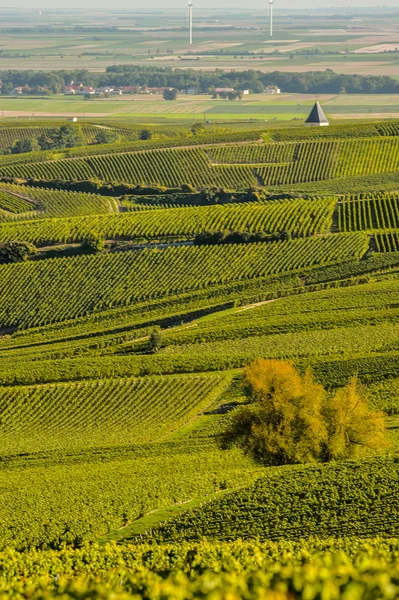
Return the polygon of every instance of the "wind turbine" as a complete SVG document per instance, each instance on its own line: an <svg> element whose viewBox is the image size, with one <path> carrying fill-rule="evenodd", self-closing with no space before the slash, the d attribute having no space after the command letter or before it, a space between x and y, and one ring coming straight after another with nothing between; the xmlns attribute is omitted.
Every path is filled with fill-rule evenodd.
<svg viewBox="0 0 399 600"><path fill-rule="evenodd" d="M274 36L273 35L273 0L269 0L269 19L270 37Z"/></svg>
<svg viewBox="0 0 399 600"><path fill-rule="evenodd" d="M189 26L189 44L192 45L192 14L193 4L191 0L188 0L188 8Z"/></svg>

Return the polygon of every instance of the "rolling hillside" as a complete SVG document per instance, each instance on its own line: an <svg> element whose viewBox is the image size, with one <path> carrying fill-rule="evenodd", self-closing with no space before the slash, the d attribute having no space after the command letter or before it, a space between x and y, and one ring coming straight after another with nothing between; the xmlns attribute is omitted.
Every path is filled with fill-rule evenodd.
<svg viewBox="0 0 399 600"><path fill-rule="evenodd" d="M221 593L231 588L235 598L255 598L251 590L268 587L279 593L273 599L342 597L320 593L291 596L291 583L309 568L309 555L320 571L343 575L342 589L353 580L364 582L365 557L396 582L398 537L397 486L399 391L399 217L399 125L394 122L315 129L293 128L200 135L144 141L125 140L110 144L0 156L0 541L0 583L46 572L42 585L58 586L69 598L84 597L93 580L67 588L71 573L103 578L99 599L108 598L119 578L117 598L144 597L190 599L218 575ZM248 405L242 369L256 357L291 361L303 373L309 366L329 397L356 373L367 392L369 407L384 413L390 445L383 457L363 453L355 460L269 467L235 445L226 447L223 436L235 410ZM14 259L20 245L34 244L25 260ZM395 598L396 588L378 592L369 598ZM191 595L177 595L180 578ZM0 144L9 135L0 129ZM172 587L162 595L166 580Z"/></svg>

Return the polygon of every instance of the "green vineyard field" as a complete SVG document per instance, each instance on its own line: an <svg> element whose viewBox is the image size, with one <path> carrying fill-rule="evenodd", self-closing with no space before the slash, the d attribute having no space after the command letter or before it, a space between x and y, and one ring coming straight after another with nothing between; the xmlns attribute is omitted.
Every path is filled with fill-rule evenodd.
<svg viewBox="0 0 399 600"><path fill-rule="evenodd" d="M174 119L172 126L147 114L144 122L119 112L98 123L78 117L87 146L13 154L6 150L14 140L37 136L51 128L51 121L4 121L0 135L0 271L0 600L194 600L395 600L398 596L399 386L399 121L350 123L321 128L302 128L297 118L280 128L278 123L212 122L193 126L192 119ZM308 392L322 406L319 431L326 433L317 463L290 464L298 459L260 455L227 436L233 419L254 410L259 419L255 434L267 436L268 426L252 403L244 368L258 358L290 362L302 375L309 367L320 387L294 384L286 412L297 410ZM328 410L346 393L339 390L356 374L367 407L382 412L363 421L363 401L350 412L336 411L337 425L351 430L341 459L328 462L335 437ZM147 103L173 107L161 97L112 98L114 105ZM369 433L362 428L372 420L381 430L368 445L355 447L357 426L362 443ZM95 144L99 128L116 129L120 138L112 144ZM158 67L123 65L132 81ZM162 67L160 81L182 76L181 68ZM122 67L110 68L100 77L122 77ZM26 257L23 243L33 243L38 251ZM103 99L98 97L86 110L101 110ZM240 104L219 100L222 112ZM186 97L179 101L199 104L205 100ZM139 139L147 126L153 139ZM115 37L114 26L100 35ZM276 399L264 392L265 403ZM297 434L305 421L295 422Z"/></svg>
<svg viewBox="0 0 399 600"><path fill-rule="evenodd" d="M353 257L359 258L366 252L369 242L367 236L359 233L299 239L271 244L228 245L205 247L170 247L164 250L152 249L113 254L48 260L0 267L0 323L4 326L35 326L77 317L92 311L98 311L139 301L203 288L210 285L263 277L267 275L289 273L309 267L337 262Z"/></svg>
<svg viewBox="0 0 399 600"><path fill-rule="evenodd" d="M12 453L71 447L104 446L140 443L154 441L171 433L194 418L216 400L230 380L228 376L222 375L205 376L194 375L183 377L149 377L141 379L126 379L91 381L82 383L39 386L29 387L0 388L0 408L2 415L0 434L2 453Z"/></svg>
<svg viewBox="0 0 399 600"><path fill-rule="evenodd" d="M309 465L271 469L267 476L256 483L253 487L232 493L210 502L202 508L195 509L172 520L154 531L152 535L156 540L164 542L187 540L194 541L203 538L221 540L245 539L272 540L286 539L291 540L306 538L316 535L347 537L352 536L366 537L396 535L398 514L396 495L398 491L398 466L396 460L385 460L351 462L313 467Z"/></svg>
<svg viewBox="0 0 399 600"><path fill-rule="evenodd" d="M90 233L94 232L106 239L128 238L191 237L203 231L234 230L253 232L276 232L285 230L298 236L307 236L317 233L328 233L332 225L332 216L335 204L333 199L324 199L272 201L264 203L251 203L204 207L160 208L156 210L144 210L111 216L91 216L86 218L47 220L41 222L11 223L0 226L0 241L18 240L31 242L36 244L73 242L82 240ZM94 212L96 199L106 210L107 204L110 212L114 204L114 199L92 195L58 191L54 192L32 188L33 194L38 201L50 203L52 213L60 205L59 212L86 210ZM74 209L75 198L78 209ZM25 194L31 194L30 188Z"/></svg>
<svg viewBox="0 0 399 600"><path fill-rule="evenodd" d="M58 190L52 190L2 183L0 186L0 208L10 212L23 212L35 210L35 214L24 216L23 218L56 218L72 216L118 213L118 205L114 198L103 197L99 195L68 191ZM21 206L21 210L11 210L12 205ZM8 200L8 209L6 202Z"/></svg>
<svg viewBox="0 0 399 600"><path fill-rule="evenodd" d="M394 229L399 227L399 194L395 193L387 194L375 194L375 197L356 197L351 196L342 198L338 206L338 227L340 231L378 230L383 229Z"/></svg>
<svg viewBox="0 0 399 600"><path fill-rule="evenodd" d="M188 183L197 188L215 186L238 188L254 186L260 181L265 186L288 185L354 176L379 174L393 172L399 168L399 137L380 137L348 140L324 139L259 145L244 144L209 148L203 147L162 149L137 152L96 155L79 158L9 164L0 160L0 176L31 177L42 179L86 179L95 178L107 181L123 181L129 183L158 184L173 187ZM217 163L212 165L212 159Z"/></svg>

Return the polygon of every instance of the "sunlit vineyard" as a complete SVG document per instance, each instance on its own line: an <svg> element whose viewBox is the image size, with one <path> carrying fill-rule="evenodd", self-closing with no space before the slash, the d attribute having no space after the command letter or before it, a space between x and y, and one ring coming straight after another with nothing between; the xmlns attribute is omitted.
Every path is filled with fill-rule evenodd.
<svg viewBox="0 0 399 600"><path fill-rule="evenodd" d="M337 262L352 257L361 257L367 249L369 241L366 235L355 233L321 237L306 238L271 244L230 245L193 247L170 247L164 250L152 249L115 254L77 257L68 259L56 259L0 267L0 323L5 326L34 326L77 317L88 312L124 305L136 301L200 289L212 285L295 271L309 267Z"/></svg>
<svg viewBox="0 0 399 600"><path fill-rule="evenodd" d="M15 202L16 206L24 207L26 211L20 210L17 212L22 212L35 209L35 218L48 217L59 217L97 214L118 213L118 206L116 200L113 198L104 197L99 195L68 191L43 189L38 187L21 186L6 183L0 184L0 208L3 208L2 198L10 199L9 203ZM4 205L4 209L13 212L17 211L12 211Z"/></svg>
<svg viewBox="0 0 399 600"><path fill-rule="evenodd" d="M291 163L294 159L296 148L296 144L246 144L244 145L238 145L222 146L210 148L206 151L212 162L218 164L224 164L245 163L249 164L272 163Z"/></svg>
<svg viewBox="0 0 399 600"><path fill-rule="evenodd" d="M351 196L342 198L338 206L338 228L343 231L394 229L399 227L399 196L397 193L385 194L380 193L372 197L365 196Z"/></svg>
<svg viewBox="0 0 399 600"><path fill-rule="evenodd" d="M40 450L55 448L118 445L153 441L171 433L194 418L217 398L229 382L229 378L222 375L205 376L195 375L183 377L150 377L139 379L109 379L76 383L28 387L0 388L0 408L2 416L0 431L2 453Z"/></svg>
<svg viewBox="0 0 399 600"><path fill-rule="evenodd" d="M42 179L52 179L56 178L67 179L85 179L94 178L113 181L122 181L132 183L156 183L172 187L188 183L196 187L216 185L230 187L248 187L256 184L256 180L250 168L242 166L212 167L204 151L200 148L185 149L155 150L144 152L108 154L86 158L77 158L64 160L24 164L4 167L0 167L0 174L5 175L31 177Z"/></svg>
<svg viewBox="0 0 399 600"><path fill-rule="evenodd" d="M50 550L20 554L10 551L0 553L0 561L3 566L0 587L13 596L22 594L35 600L41 597L71 599L94 597L101 600L111 597L120 600L144 597L171 600L189 600L200 597L206 600L223 600L227 597L254 600L265 596L278 599L327 597L334 600L344 597L390 600L398 595L397 573L398 567L397 553L398 540L394 538L380 539L379 538L336 540L332 539L296 542L208 542L175 544L152 546L147 544L118 546L114 544L104 548L97 544L74 549Z"/></svg>
<svg viewBox="0 0 399 600"><path fill-rule="evenodd" d="M380 233L376 233L373 235L376 247L379 252L395 252L399 250L399 231L392 231L390 232Z"/></svg>
<svg viewBox="0 0 399 600"><path fill-rule="evenodd" d="M190 118L173 126L148 122L152 139L137 139L147 123L124 124L121 115L97 127L79 118L87 146L0 155L0 522L0 593L5 599L120 600L260 600L317 600L393 600L399 595L397 578L399 542L396 538L398 524L399 373L399 176L399 122L349 124L307 129L294 122L280 130L275 122L255 131L256 122L193 125ZM262 358L290 361L302 374L310 367L317 382L324 387L323 408L340 401L338 391L357 373L363 399L349 415L343 403L340 423L355 432L348 459L330 461L327 449L318 463L284 464L229 440L232 417L254 410L243 370L253 359ZM366 405L383 413L371 416L381 429L381 449L356 445L356 427L365 427ZM36 126L0 127L0 149L19 132L19 139L47 131L52 122L42 121ZM99 127L115 129L120 137L116 143L95 144ZM320 420L321 435L329 451L331 434ZM268 435L260 410L256 435ZM295 405L304 401L295 387Z"/></svg>
<svg viewBox="0 0 399 600"><path fill-rule="evenodd" d="M96 178L107 181L123 181L133 183L155 183L173 187L188 183L196 187L223 186L232 188L253 186L260 181L264 186L272 186L311 182L354 176L394 172L399 167L399 142L397 137L352 139L323 139L306 141L249 145L245 144L215 147L175 148L86 156L67 159L9 164L0 165L0 175L19 177L78 179Z"/></svg>
<svg viewBox="0 0 399 600"><path fill-rule="evenodd" d="M395 536L397 531L398 507L396 496L399 491L398 478L398 466L395 460L349 461L345 463L314 467L309 465L270 469L266 477L250 488L231 493L208 503L202 508L197 508L171 520L147 536L163 542L186 540L191 541L203 539L231 540L239 538L264 540L297 539L320 535L373 537L378 535Z"/></svg>
<svg viewBox="0 0 399 600"><path fill-rule="evenodd" d="M169 208L124 213L113 216L92 216L85 218L61 219L31 223L10 223L0 227L0 241L19 240L32 242L37 244L73 242L83 240L87 234L95 232L106 239L128 238L189 237L206 230L214 231L231 230L254 232L265 232L288 231L297 236L306 236L318 233L327 233L331 227L335 202L333 198L304 200L302 199L203 207ZM33 195L39 201L49 203L52 213L60 203L60 210L71 211L76 198L77 210L93 210L97 200L111 211L115 204L114 199L71 192L49 192L32 187ZM31 194L30 188L26 193Z"/></svg>
<svg viewBox="0 0 399 600"><path fill-rule="evenodd" d="M36 207L31 203L25 199L8 193L2 189L0 189L0 209L9 213L18 214L33 211Z"/></svg>

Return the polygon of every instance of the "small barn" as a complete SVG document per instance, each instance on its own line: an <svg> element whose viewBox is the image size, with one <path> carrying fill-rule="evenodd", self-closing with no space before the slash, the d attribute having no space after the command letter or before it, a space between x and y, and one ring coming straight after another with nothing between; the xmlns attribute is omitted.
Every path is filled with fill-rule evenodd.
<svg viewBox="0 0 399 600"><path fill-rule="evenodd" d="M328 126L329 122L322 109L319 102L317 100L311 111L308 118L305 123L306 126Z"/></svg>

